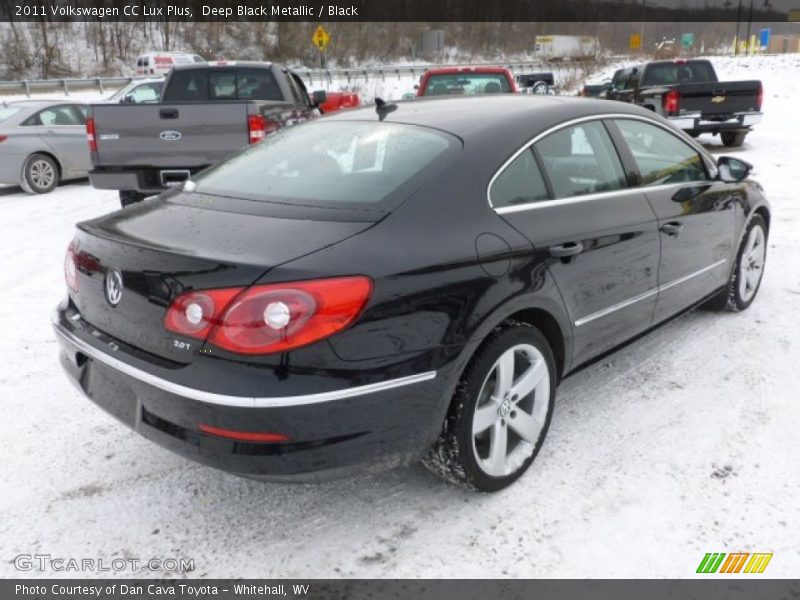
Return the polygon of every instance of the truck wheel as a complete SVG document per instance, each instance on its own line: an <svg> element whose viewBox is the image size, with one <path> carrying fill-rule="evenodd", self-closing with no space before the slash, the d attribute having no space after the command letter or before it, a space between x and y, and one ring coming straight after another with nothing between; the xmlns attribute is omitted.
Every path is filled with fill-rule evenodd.
<svg viewBox="0 0 800 600"><path fill-rule="evenodd" d="M122 208L124 208L128 206L142 201L146 196L146 195L140 192L133 190L119 190L119 196Z"/></svg>
<svg viewBox="0 0 800 600"><path fill-rule="evenodd" d="M720 133L721 140L723 144L727 147L739 147L742 145L745 138L748 132L744 131L726 131Z"/></svg>
<svg viewBox="0 0 800 600"><path fill-rule="evenodd" d="M28 157L23 166L20 185L24 191L30 194L43 194L51 192L59 183L59 169L55 160L51 157L44 154L36 153Z"/></svg>
<svg viewBox="0 0 800 600"><path fill-rule="evenodd" d="M542 81L537 81L532 87L532 93L536 95L544 95L548 94L548 86L546 82Z"/></svg>
<svg viewBox="0 0 800 600"><path fill-rule="evenodd" d="M552 352L544 336L534 327L526 323L510 321L497 328L489 335L468 366L458 384L439 438L423 461L426 467L449 481L486 492L502 490L520 477L532 463L546 435L553 409L556 386L555 363Z"/></svg>

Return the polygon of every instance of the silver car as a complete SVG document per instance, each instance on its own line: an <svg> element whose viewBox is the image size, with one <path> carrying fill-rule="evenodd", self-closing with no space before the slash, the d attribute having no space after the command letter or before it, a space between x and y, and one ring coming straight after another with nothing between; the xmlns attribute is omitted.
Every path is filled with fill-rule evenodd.
<svg viewBox="0 0 800 600"><path fill-rule="evenodd" d="M58 100L24 100L0 104L0 184L19 184L26 192L39 194L51 192L61 181L85 177L91 167L85 125L88 106L81 103Z"/></svg>

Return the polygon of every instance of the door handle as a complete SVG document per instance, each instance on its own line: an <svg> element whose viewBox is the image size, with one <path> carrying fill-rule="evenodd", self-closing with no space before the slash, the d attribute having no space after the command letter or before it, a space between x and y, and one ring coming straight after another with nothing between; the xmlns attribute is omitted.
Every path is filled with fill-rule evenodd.
<svg viewBox="0 0 800 600"><path fill-rule="evenodd" d="M171 108L173 109L160 109L159 113L160 119L177 119L179 115L178 109Z"/></svg>
<svg viewBox="0 0 800 600"><path fill-rule="evenodd" d="M660 231L666 234L671 237L677 237L683 227L683 224L679 222L669 222L664 224L660 227Z"/></svg>
<svg viewBox="0 0 800 600"><path fill-rule="evenodd" d="M568 242L563 244L551 246L548 249L550 256L557 258L562 258L574 256L580 254L584 248L583 242Z"/></svg>

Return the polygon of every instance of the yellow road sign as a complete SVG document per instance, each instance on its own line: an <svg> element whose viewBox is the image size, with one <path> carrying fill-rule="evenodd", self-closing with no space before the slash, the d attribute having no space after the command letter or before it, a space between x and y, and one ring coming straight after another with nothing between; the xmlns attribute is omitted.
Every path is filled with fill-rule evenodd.
<svg viewBox="0 0 800 600"><path fill-rule="evenodd" d="M629 48L635 50L641 48L641 34L635 33L630 35L629 42Z"/></svg>
<svg viewBox="0 0 800 600"><path fill-rule="evenodd" d="M321 51L325 50L326 47L329 43L331 38L327 31L326 31L321 25L317 27L312 36L312 43Z"/></svg>
<svg viewBox="0 0 800 600"><path fill-rule="evenodd" d="M789 11L788 17L788 21L793 22L800 22L800 8L796 9L793 9Z"/></svg>

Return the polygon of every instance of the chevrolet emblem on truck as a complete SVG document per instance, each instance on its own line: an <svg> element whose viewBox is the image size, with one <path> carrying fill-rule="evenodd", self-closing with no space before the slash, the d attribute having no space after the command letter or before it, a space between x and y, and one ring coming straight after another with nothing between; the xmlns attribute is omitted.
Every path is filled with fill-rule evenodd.
<svg viewBox="0 0 800 600"><path fill-rule="evenodd" d="M162 131L159 135L160 139L166 141L176 141L182 138L182 134L177 131L168 130L170 131Z"/></svg>
<svg viewBox="0 0 800 600"><path fill-rule="evenodd" d="M725 101L726 100L726 96L722 95L712 96L711 101L713 103L721 103Z"/></svg>

